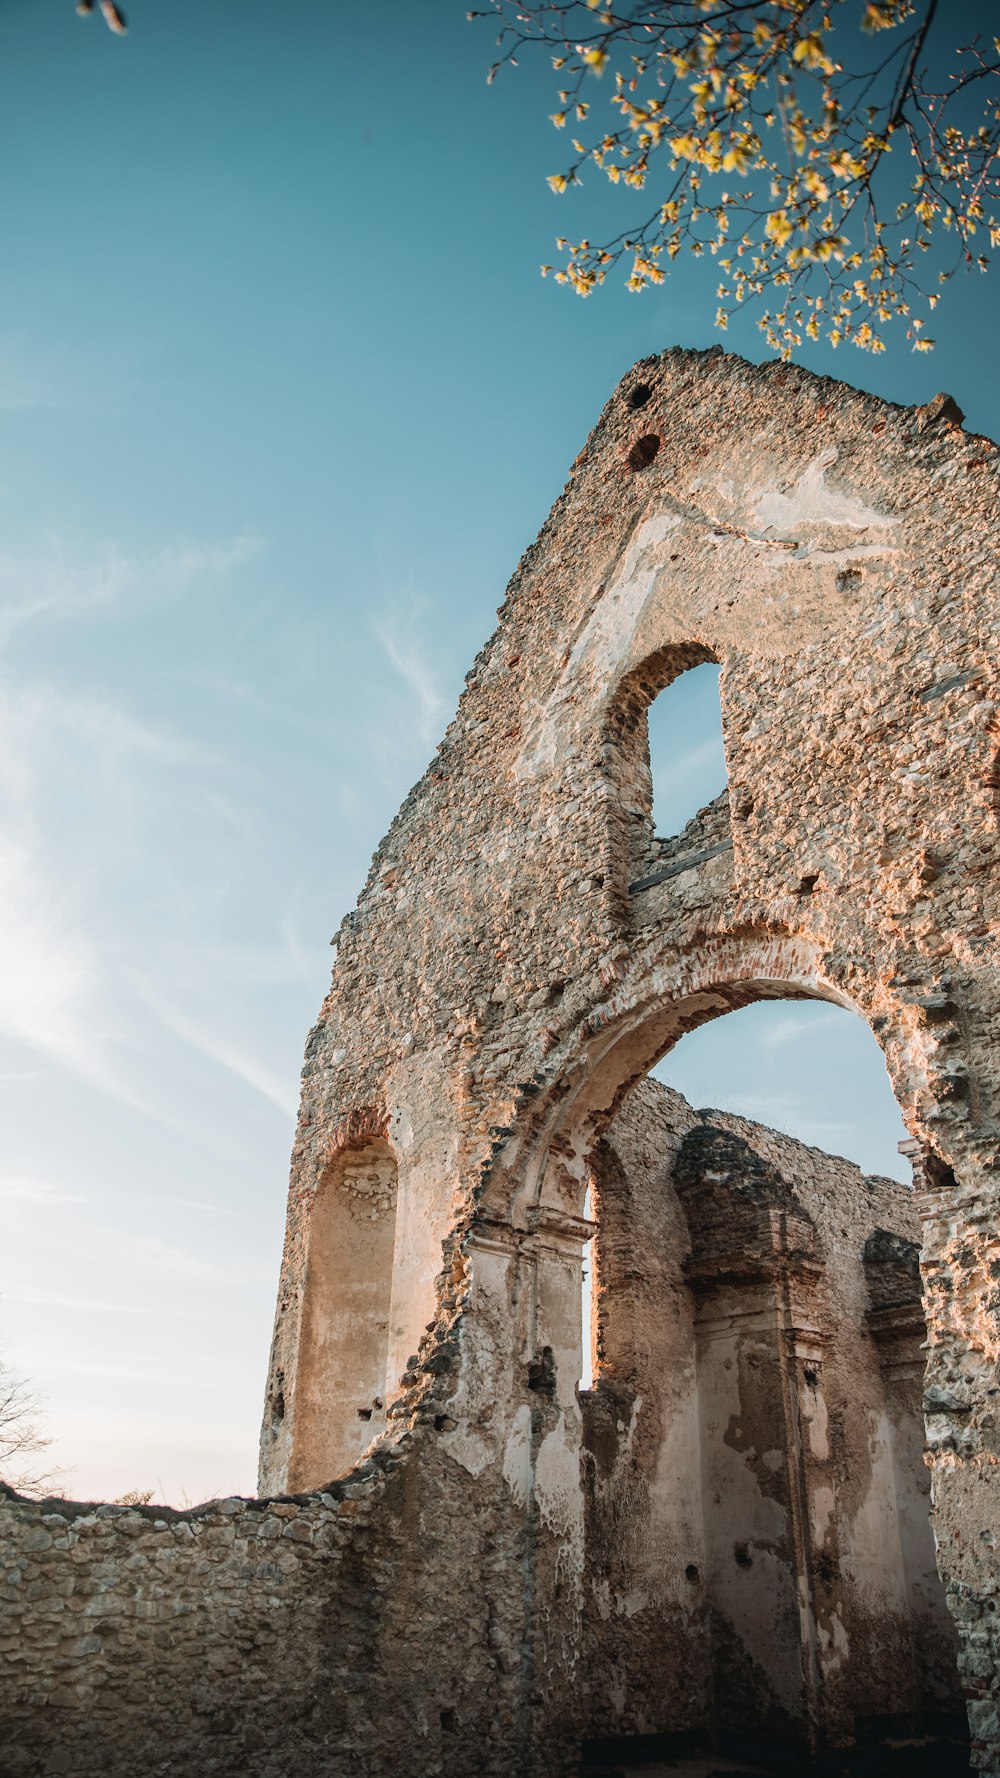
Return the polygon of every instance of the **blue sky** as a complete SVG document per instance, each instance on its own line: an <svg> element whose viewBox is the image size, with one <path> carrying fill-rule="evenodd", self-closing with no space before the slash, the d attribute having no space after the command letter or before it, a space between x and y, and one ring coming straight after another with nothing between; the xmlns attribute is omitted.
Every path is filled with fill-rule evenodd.
<svg viewBox="0 0 1000 1778"><path fill-rule="evenodd" d="M526 65L486 89L491 34L448 0L345 9L331 0L132 3L126 40L75 16L68 0L7 0L0 14L0 1078L0 1330L6 1353L44 1389L69 1491L94 1496L143 1486L172 1501L252 1488L302 1045L328 982L330 937L357 895L371 852L435 746L519 555L538 529L608 391L633 360L665 346L712 344L713 272L693 265L638 299L611 285L585 304L537 276L557 234L622 214L596 184L559 201L544 183L561 159L547 71ZM739 1013L686 1039L664 1072L697 1102L733 1105L885 1171L894 1163L897 1121L874 1041L860 1022L827 1007L784 1006ZM941 305L937 353L914 359L902 339L880 360L815 348L804 361L902 401L951 390L976 429L996 433L995 285L964 278ZM712 688L689 676L677 686L678 728L657 742L657 780L690 812L719 789ZM757 330L743 322L725 343L758 358Z"/></svg>

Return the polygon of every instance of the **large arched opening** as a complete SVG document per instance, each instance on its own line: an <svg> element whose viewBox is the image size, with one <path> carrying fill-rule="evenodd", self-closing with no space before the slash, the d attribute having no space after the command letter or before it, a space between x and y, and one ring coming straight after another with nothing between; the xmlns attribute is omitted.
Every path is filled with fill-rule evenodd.
<svg viewBox="0 0 1000 1778"><path fill-rule="evenodd" d="M859 1010L798 939L760 935L687 959L637 962L592 1026L589 1051L570 1066L534 1180L538 1218L581 1215L595 1275L592 1376L579 1397L585 1507L582 1630L590 1708L588 1743L621 1761L678 1749L700 1735L773 1771L788 1770L787 1759L829 1755L903 1773L961 1771L968 1757L951 1622L937 1574L922 1446L923 1323L919 1275L920 1218L913 1190L734 1112L700 1112L649 1074L685 1035L734 1010L775 1001L819 1001ZM907 1075L903 1036L893 1052L897 1094L914 1126L914 1108L897 1085ZM549 1325L545 1340L559 1363L575 1361Z"/></svg>

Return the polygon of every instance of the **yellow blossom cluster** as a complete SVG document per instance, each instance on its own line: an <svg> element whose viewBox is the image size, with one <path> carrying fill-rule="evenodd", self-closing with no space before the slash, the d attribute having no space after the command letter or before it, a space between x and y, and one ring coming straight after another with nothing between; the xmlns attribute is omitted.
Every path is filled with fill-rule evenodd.
<svg viewBox="0 0 1000 1778"><path fill-rule="evenodd" d="M666 266L682 252L716 255L721 269L716 323L723 328L737 305L757 301L760 325L771 347L786 357L804 340L821 336L880 352L887 322L902 319L916 351L932 347L917 309L933 310L941 283L959 263L984 266L1000 231L1000 40L949 43L950 66L934 88L925 72L932 26L938 67L948 19L926 0L614 0L492 0L489 16L501 18L502 67L533 46L548 48L561 85L553 125L588 124L593 101L584 95L593 76L602 78L613 119L573 146L573 160L548 180L558 195L579 184L589 162L613 184L643 192L655 178L655 204L639 225L604 243L561 241L565 262L554 276L584 296L621 262L632 291L663 283ZM944 266L919 258L944 241L952 243L952 259Z"/></svg>

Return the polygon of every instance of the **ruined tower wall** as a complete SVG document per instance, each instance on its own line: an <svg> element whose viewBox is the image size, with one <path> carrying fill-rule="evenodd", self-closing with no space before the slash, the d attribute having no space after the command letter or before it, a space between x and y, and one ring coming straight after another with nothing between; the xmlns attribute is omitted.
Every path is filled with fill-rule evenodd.
<svg viewBox="0 0 1000 1778"><path fill-rule="evenodd" d="M913 1194L742 1118L693 1108L651 1080L629 1095L603 1140L593 1175L597 1224L596 1383L584 1396L585 1585L578 1655L576 1737L807 1726L797 1623L777 1608L798 1579L790 1536L779 1314L756 1200L731 1196L766 1168L790 1184L803 1230L815 1222L833 1274L797 1351L806 1440L820 1461L807 1480L818 1561L830 1587L816 1598L818 1643L827 1656L823 1720L850 1739L869 1716L955 1708L954 1633L936 1585L922 1592L902 1570L899 1477L920 1494L919 1390L901 1412L878 1382L879 1357L861 1255L875 1230L914 1231ZM320 1493L295 1499L217 1502L187 1512L60 1502L0 1505L6 1675L0 1726L3 1778L59 1772L129 1778L168 1751L172 1770L196 1773L209 1753L223 1774L285 1778L291 1761L302 1772L464 1771L472 1747L486 1770L532 1769L532 1724L524 1709L522 1666L531 1653L534 1531L510 1452L504 1494L443 1456L441 1432L428 1419ZM703 1158L715 1184L684 1171L692 1133L736 1138L728 1158L714 1145ZM534 1435L554 1420L552 1378L539 1375ZM930 1537L925 1504L907 1529L926 1570ZM888 1277L875 1313L894 1315L908 1292ZM774 1679L787 1696L789 1723L772 1722ZM919 1304L906 1358L921 1371ZM706 1264L721 1256L722 1284L705 1296ZM429 1613L428 1573L448 1584Z"/></svg>
<svg viewBox="0 0 1000 1778"><path fill-rule="evenodd" d="M757 998L811 995L856 1007L880 1038L901 1110L925 1162L919 1206L928 1319L927 1427L940 1566L958 1628L981 1770L1000 1772L993 1534L999 1435L992 1392L1000 1346L997 1303L997 745L996 448L963 432L947 404L903 410L787 366L754 367L726 355L670 352L634 367L610 399L537 543L526 553L443 743L376 854L360 903L341 928L333 984L307 1048L262 1448L262 1491L322 1488L336 1450L355 1448L359 1402L331 1376L311 1305L324 1264L324 1194L347 1190L349 1155L385 1142L396 1166L383 1431L376 1434L401 1468L378 1519L377 1550L403 1574L361 1682L329 1656L338 1687L366 1686L374 1773L409 1720L424 1721L424 1652L450 1698L410 1761L414 1772L508 1772L515 1723L523 1770L551 1775L573 1767L581 1713L579 1658L588 1599L579 1301L586 1193L598 1145L622 1096L687 1029ZM729 791L703 818L664 845L651 836L644 706L680 669L718 659ZM351 1771L347 1732L331 1727L323 1744L324 1774ZM111 1761L142 1727L138 1702L126 1709ZM332 1601L371 1586L362 1561ZM26 1509L4 1507L18 1549ZM71 1745L76 1704L68 1704L58 1745Z"/></svg>

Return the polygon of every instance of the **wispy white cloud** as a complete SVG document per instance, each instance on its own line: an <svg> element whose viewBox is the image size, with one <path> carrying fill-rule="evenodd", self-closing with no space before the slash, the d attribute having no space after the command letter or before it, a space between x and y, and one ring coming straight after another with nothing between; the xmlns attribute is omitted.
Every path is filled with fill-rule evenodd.
<svg viewBox="0 0 1000 1778"><path fill-rule="evenodd" d="M134 1313L136 1305L122 1298L107 1300L80 1297L74 1294L55 1291L25 1290L4 1290L2 1299L5 1304L12 1303L35 1307L83 1312L114 1313ZM187 1312L178 1309L178 1314Z"/></svg>
<svg viewBox="0 0 1000 1778"><path fill-rule="evenodd" d="M153 590L185 590L194 583L213 578L224 578L257 558L264 546L263 538L255 531L246 530L229 539L201 542L179 542L163 548L149 558L149 580ZM137 571L137 584L141 577ZM140 557L138 567L143 565Z"/></svg>
<svg viewBox="0 0 1000 1778"><path fill-rule="evenodd" d="M83 778L90 792L105 802L119 800L125 773L133 773L149 763L206 768L217 764L204 749L167 729L141 721L107 697L69 696L47 685L10 686L0 683L0 796L7 796L6 825L14 818L25 824L38 825L44 797L62 784Z"/></svg>
<svg viewBox="0 0 1000 1778"><path fill-rule="evenodd" d="M385 615L374 624L374 633L387 658L413 695L416 707L416 724L422 744L429 749L435 744L447 706L419 638L415 633L416 609L404 618L397 612Z"/></svg>
<svg viewBox="0 0 1000 1778"><path fill-rule="evenodd" d="M170 959L170 979L176 984L179 968L193 982L236 983L268 986L296 982L317 980L317 969L329 971L329 946L307 948L288 924L281 926L279 940L271 945L193 943L185 946L183 959Z"/></svg>
<svg viewBox="0 0 1000 1778"><path fill-rule="evenodd" d="M104 1052L104 1034L94 1017L100 971L96 948L88 932L79 923L59 886L41 872L29 843L0 835L0 1031L69 1067L94 1084L113 1090L117 1087Z"/></svg>
<svg viewBox="0 0 1000 1778"><path fill-rule="evenodd" d="M130 583L131 565L114 550L106 551L96 562L85 564L68 560L60 546L55 545L43 555L27 558L6 552L0 553L0 643L5 643L19 626L45 616L79 617L114 602Z"/></svg>
<svg viewBox="0 0 1000 1778"><path fill-rule="evenodd" d="M161 1195L157 1200L161 1206L187 1210L210 1217L235 1218L237 1214L235 1209L214 1203L170 1195L166 1196Z"/></svg>
<svg viewBox="0 0 1000 1778"><path fill-rule="evenodd" d="M135 1294L135 1279L130 1279L131 1289L123 1287L120 1294L103 1298L83 1297L70 1291L58 1291L6 1289L0 1294L0 1305L16 1304L36 1308L131 1317L148 1315L150 1307L148 1297L144 1300ZM180 1319L187 1323L200 1318L214 1321L217 1312L214 1305L199 1307L197 1300L185 1296L183 1302L173 1304L158 1299L155 1308L156 1321ZM206 1281L216 1283L247 1282L243 1275L235 1279L216 1274ZM204 1274L199 1274L194 1283L206 1282ZM176 1268L167 1274L176 1279ZM172 1204L176 1200L163 1200Z"/></svg>
<svg viewBox="0 0 1000 1778"><path fill-rule="evenodd" d="M45 354L23 334L16 336L9 333L0 342L0 411L15 413L67 410L78 405L83 391L82 379L67 362L59 367L50 341Z"/></svg>
<svg viewBox="0 0 1000 1778"><path fill-rule="evenodd" d="M31 412L74 412L110 413L131 397L140 399L148 386L149 361L147 348L138 341L124 338L116 330L110 351L107 336L88 328L53 329L50 320L43 322L23 284L19 297L8 285L5 318L9 323L0 335L0 411L21 414Z"/></svg>
<svg viewBox="0 0 1000 1778"><path fill-rule="evenodd" d="M129 1269L137 1278L152 1273L179 1283L223 1285L236 1285L259 1281L264 1274L262 1270L241 1265L221 1265L201 1253L197 1253L156 1236L131 1236L109 1231L112 1239L118 1238L122 1255L127 1255Z"/></svg>
<svg viewBox="0 0 1000 1778"><path fill-rule="evenodd" d="M127 555L111 544L85 558L77 547L54 538L46 549L32 555L0 550L0 643L7 642L18 627L38 619L58 617L64 621L84 618L127 598L146 601L187 591L193 584L224 578L256 557L262 545L259 537L249 531L224 541L182 542L145 556Z"/></svg>
<svg viewBox="0 0 1000 1778"><path fill-rule="evenodd" d="M125 886L136 865L145 825L155 846L154 810L158 806L208 809L216 823L226 819L226 795L219 787L233 771L229 761L130 711L107 695L68 694L51 684L0 683L0 1033L57 1062L91 1084L137 1105L141 1101L126 1080L130 1019L122 998L123 949L143 938L134 892L113 916L114 886ZM126 558L112 550L82 567L67 547L55 543L47 554L30 561L0 552L0 641L30 619L82 617L128 596L146 597L199 587L233 571L257 550L257 539L245 535L225 542L171 547L142 558Z"/></svg>
<svg viewBox="0 0 1000 1778"><path fill-rule="evenodd" d="M162 1431L164 1386L176 1383L178 1317L224 1353L274 1290L274 1257L236 1204L232 1181L252 1179L258 1211L267 1181L282 1174L298 1092L299 1023L290 1051L284 1020L313 979L320 997L330 963L327 946L304 938L315 920L314 899L297 872L286 784L274 762L271 717L234 712L204 690L190 664L218 660L266 689L274 676L260 670L253 608L262 600L237 598L241 568L258 546L244 537L215 547L181 546L160 553L88 550L82 570L70 547L54 544L37 562L0 555L0 773L0 1085L25 1083L21 1104L2 1096L7 1138L0 1162L4 1323L19 1342L18 1361L61 1402L50 1410L54 1431L82 1400L88 1429L103 1415L99 1465L117 1416L132 1434L134 1416L100 1380L114 1378L138 1400L157 1397ZM413 686L383 665L400 722L415 732ZM36 1072L57 1111L41 1124ZM281 683L292 705L298 681L291 669ZM429 678L420 710L438 708ZM175 1355L160 1368L145 1346ZM263 1216L273 1242L276 1198ZM157 659L143 677L152 637ZM236 1160L218 1160L228 1141Z"/></svg>
<svg viewBox="0 0 1000 1778"><path fill-rule="evenodd" d="M48 1235L47 1250L56 1288L41 1290L30 1281L26 1291L19 1281L2 1291L3 1301L67 1306L71 1301L79 1308L107 1309L120 1299L138 1310L144 1298L157 1301L157 1314L169 1311L169 1304L162 1304L163 1286L212 1286L215 1290L236 1289L273 1282L268 1270L231 1255L228 1238L219 1231L214 1247L186 1245L109 1218L94 1212L94 1204L87 1211L55 1222ZM89 1282L102 1294L94 1300L79 1296L71 1261L79 1254L81 1239L92 1242L97 1256ZM37 1237L37 1217L11 1223L8 1232L21 1247ZM184 1229L184 1219L178 1216L172 1226ZM134 1207L139 1214L147 1207L141 1199ZM28 1208L34 1213L41 1207L33 1202Z"/></svg>
<svg viewBox="0 0 1000 1778"><path fill-rule="evenodd" d="M831 1029L840 1027L845 1009L839 1006L824 1013L791 1013L781 1019L769 1022L756 1033L755 1041L765 1050L775 1049L810 1040L815 1034L822 1041L825 1033Z"/></svg>
<svg viewBox="0 0 1000 1778"><path fill-rule="evenodd" d="M221 1067L243 1081L290 1118L295 1118L298 1102L297 1083L277 1076L256 1056L248 1052L230 1037L201 1023L192 1015L159 1003L154 1007L162 1025Z"/></svg>
<svg viewBox="0 0 1000 1778"><path fill-rule="evenodd" d="M106 1359L68 1349L58 1349L50 1353L40 1352L35 1357L40 1368L50 1369L64 1376L92 1376L107 1380L126 1381L181 1387L190 1382L190 1376L178 1371L165 1369L163 1362L154 1358L146 1362L132 1360Z"/></svg>
<svg viewBox="0 0 1000 1778"><path fill-rule="evenodd" d="M28 1176L18 1175L0 1175L0 1201L13 1202L34 1205L44 1209L56 1204L81 1203L88 1201L80 1194L66 1192L48 1183Z"/></svg>

